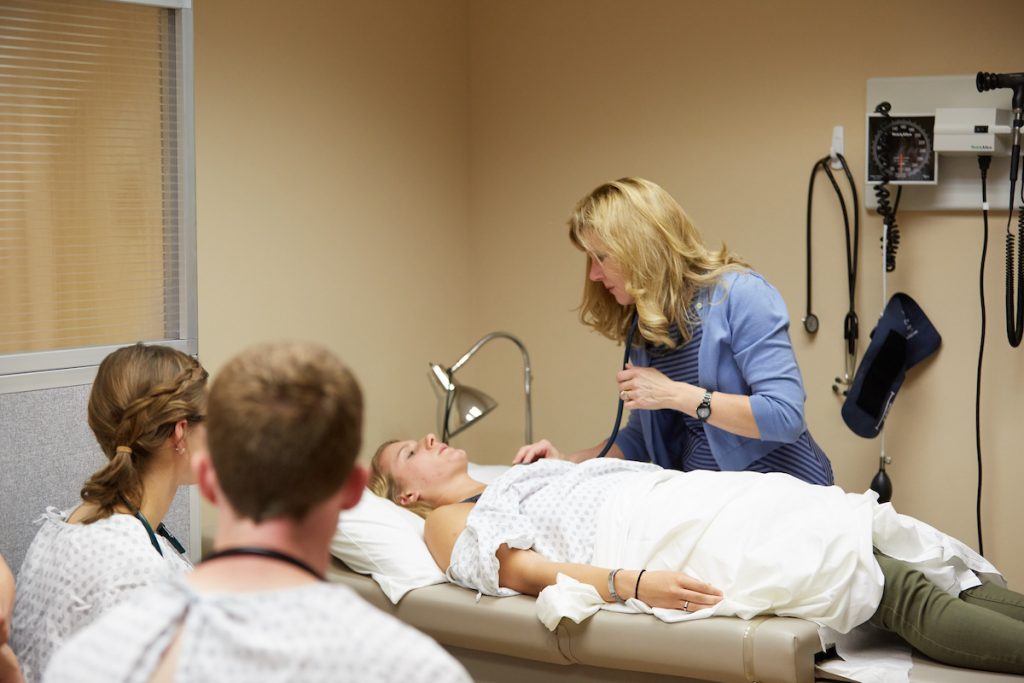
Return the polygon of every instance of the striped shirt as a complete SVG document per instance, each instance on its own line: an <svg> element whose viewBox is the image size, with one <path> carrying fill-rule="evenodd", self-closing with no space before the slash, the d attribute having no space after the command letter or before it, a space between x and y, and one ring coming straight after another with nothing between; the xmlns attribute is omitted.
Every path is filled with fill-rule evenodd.
<svg viewBox="0 0 1024 683"><path fill-rule="evenodd" d="M701 421L684 413L670 409L652 411L655 430L661 433L665 444L678 444L678 448L670 449L670 462L656 464L683 471L721 469L713 456ZM748 467L748 471L786 473L812 484L831 485L834 480L830 461L811 436L807 429L794 442L785 444L755 461ZM702 333L699 322L692 329L691 340L675 349L650 349L651 366L673 381L699 385L699 369L698 354ZM678 329L672 328L673 339L678 342L682 339Z"/></svg>

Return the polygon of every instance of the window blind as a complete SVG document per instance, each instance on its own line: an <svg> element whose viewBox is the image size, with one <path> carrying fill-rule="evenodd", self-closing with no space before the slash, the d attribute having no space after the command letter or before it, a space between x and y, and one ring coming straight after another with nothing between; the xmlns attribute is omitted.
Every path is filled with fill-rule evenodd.
<svg viewBox="0 0 1024 683"><path fill-rule="evenodd" d="M179 198L178 44L173 10L94 0L5 0L0 5L0 355L179 338L180 325L183 236Z"/></svg>

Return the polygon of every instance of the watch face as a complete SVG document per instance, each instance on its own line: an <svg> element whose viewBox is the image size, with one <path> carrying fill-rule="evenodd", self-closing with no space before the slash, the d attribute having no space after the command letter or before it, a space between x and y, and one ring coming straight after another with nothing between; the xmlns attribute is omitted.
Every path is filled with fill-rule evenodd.
<svg viewBox="0 0 1024 683"><path fill-rule="evenodd" d="M702 419L706 419L710 416L711 412L710 407L702 405L697 408L696 413L698 418Z"/></svg>

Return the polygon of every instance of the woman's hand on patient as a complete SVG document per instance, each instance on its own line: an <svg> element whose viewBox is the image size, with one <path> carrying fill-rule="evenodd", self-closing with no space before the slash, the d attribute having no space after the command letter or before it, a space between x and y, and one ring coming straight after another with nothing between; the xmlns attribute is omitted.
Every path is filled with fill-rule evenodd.
<svg viewBox="0 0 1024 683"><path fill-rule="evenodd" d="M651 607L683 610L692 612L714 606L723 599L723 591L681 572L667 571L645 571L641 578L637 597Z"/></svg>
<svg viewBox="0 0 1024 683"><path fill-rule="evenodd" d="M629 363L626 368L617 373L616 378L619 388L619 395L627 409L640 409L649 410L671 408L679 411L684 400L679 394L687 388L697 392L696 387L671 380L657 369L646 367L637 367Z"/></svg>
<svg viewBox="0 0 1024 683"><path fill-rule="evenodd" d="M561 452L546 439L543 439L538 441L524 446L519 449L513 460L513 465L520 464L529 464L540 458L565 459Z"/></svg>

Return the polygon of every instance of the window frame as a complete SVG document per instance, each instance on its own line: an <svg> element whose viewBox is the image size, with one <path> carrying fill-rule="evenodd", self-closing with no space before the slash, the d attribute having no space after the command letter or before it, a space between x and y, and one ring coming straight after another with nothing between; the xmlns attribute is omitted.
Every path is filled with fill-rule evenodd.
<svg viewBox="0 0 1024 683"><path fill-rule="evenodd" d="M110 2L161 7L172 11L175 24L177 44L178 89L176 96L179 127L177 145L179 174L178 181L178 238L180 259L178 277L180 292L178 304L179 336L174 339L148 339L140 341L167 345L192 355L198 354L198 323L194 94L194 39L191 0L106 0ZM124 345L103 345L52 350L0 354L0 394L90 384L94 378L99 364L105 356Z"/></svg>

